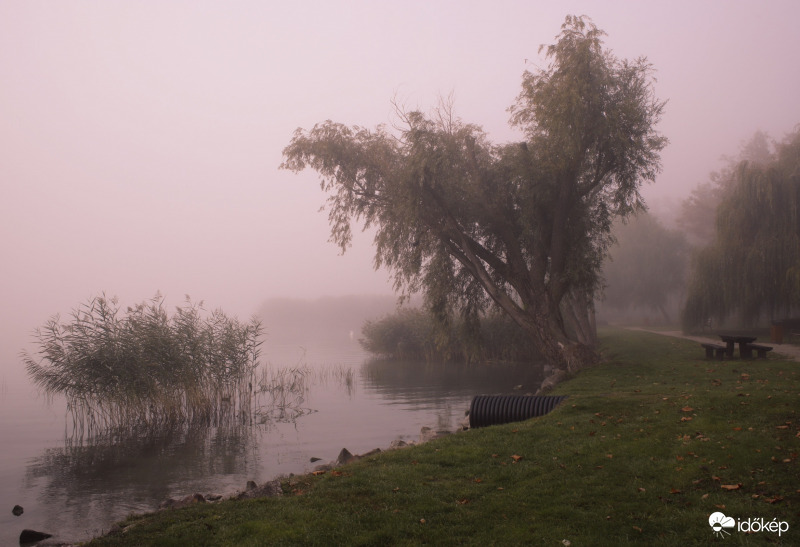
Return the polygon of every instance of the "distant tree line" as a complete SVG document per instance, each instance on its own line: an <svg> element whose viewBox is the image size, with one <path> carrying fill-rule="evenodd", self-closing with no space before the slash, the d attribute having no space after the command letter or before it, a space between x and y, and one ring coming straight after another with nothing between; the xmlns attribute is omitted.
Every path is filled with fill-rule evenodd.
<svg viewBox="0 0 800 547"><path fill-rule="evenodd" d="M737 155L727 158L723 167L709 176L709 180L697 185L689 197L682 202L675 229L670 229L651 214L641 213L629 221L616 223L613 233L616 241L603 268L605 284L601 310L654 310L668 323L673 323L670 308L678 310L683 328L688 331L722 325L748 327L762 322L800 314L800 132L800 127L779 142L772 141L766 133L758 132L744 144Z"/></svg>
<svg viewBox="0 0 800 547"><path fill-rule="evenodd" d="M690 247L685 234L678 230L666 228L658 218L651 214L644 212L626 222L617 222L614 231L616 243L611 249L603 268L605 284L600 308L608 315L609 309L624 312L631 310L654 312L666 323L672 323L675 319L674 310L679 304L685 293Z"/></svg>

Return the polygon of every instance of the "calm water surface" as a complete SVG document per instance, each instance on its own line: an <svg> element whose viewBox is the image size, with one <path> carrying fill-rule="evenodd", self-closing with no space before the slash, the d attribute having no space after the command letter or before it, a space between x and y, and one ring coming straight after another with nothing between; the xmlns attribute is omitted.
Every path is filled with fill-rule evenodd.
<svg viewBox="0 0 800 547"><path fill-rule="evenodd" d="M101 533L130 513L152 511L167 497L177 498L195 493L228 493L243 489L248 479L261 483L281 474L308 472L317 464L334 460L343 447L355 454L387 447L393 439L418 440L421 426L453 430L463 418L474 394L510 393L516 385L523 384L523 391L534 391L543 377L539 367L499 365L436 365L414 362L371 362L354 340L307 345L274 345L261 356L273 367L308 366L307 389L296 407L304 412L294 420L271 420L255 426L201 427L152 432L139 431L115 437L103 436L89 440L68 430L64 402L58 399L48 402L26 381L0 378L0 498L5 506L0 513L0 545L15 545L21 529L30 528L55 534L56 539L80 541ZM24 507L23 515L15 518L10 511L16 503ZM322 458L323 462L309 463L312 457Z"/></svg>

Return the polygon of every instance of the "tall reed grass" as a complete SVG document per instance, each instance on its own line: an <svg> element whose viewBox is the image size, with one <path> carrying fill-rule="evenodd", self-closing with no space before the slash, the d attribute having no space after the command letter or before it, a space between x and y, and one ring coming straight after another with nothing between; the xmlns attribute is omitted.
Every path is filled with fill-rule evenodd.
<svg viewBox="0 0 800 547"><path fill-rule="evenodd" d="M259 356L263 329L256 317L244 324L218 310L209 313L187 296L184 305L177 307L173 315L168 315L161 294L121 312L116 298L108 298L103 294L74 309L68 322L55 315L34 332L39 349L33 356L24 351L22 357L30 379L48 395L63 394L75 427L93 429L134 424L157 426L203 422L214 424L232 420L253 420L253 383Z"/></svg>

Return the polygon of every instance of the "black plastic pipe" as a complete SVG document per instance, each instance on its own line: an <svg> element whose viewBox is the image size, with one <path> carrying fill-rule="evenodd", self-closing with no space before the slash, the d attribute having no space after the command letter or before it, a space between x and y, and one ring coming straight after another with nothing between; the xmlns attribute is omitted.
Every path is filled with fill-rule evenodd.
<svg viewBox="0 0 800 547"><path fill-rule="evenodd" d="M522 421L547 414L566 398L566 395L552 396L506 395L480 395L474 397L470 405L469 414L470 428L475 428L508 423L518 421Z"/></svg>

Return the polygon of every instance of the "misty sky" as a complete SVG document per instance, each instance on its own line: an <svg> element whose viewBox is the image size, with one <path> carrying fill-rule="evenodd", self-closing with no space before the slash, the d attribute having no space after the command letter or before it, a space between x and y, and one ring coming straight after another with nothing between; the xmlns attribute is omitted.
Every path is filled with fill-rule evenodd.
<svg viewBox="0 0 800 547"><path fill-rule="evenodd" d="M427 109L452 91L458 116L483 126L497 142L515 139L506 110L519 92L522 71L544 66L538 45L553 43L566 14L586 14L608 34L604 43L620 57L647 56L657 71L656 95L669 101L660 129L672 141L663 154L663 174L644 194L655 204L669 196L683 197L758 129L780 138L800 122L799 1L516 1L292 2L248 1L1 1L0 10L0 330L28 332L56 312L65 312L103 290L129 304L151 297L158 289L177 305L186 293L240 316L249 316L266 297L391 292L387 272L373 272L371 238L362 235L344 257L328 239L327 215L318 211L325 200L313 171L297 174L278 170L282 151L295 130L327 119L370 127L393 120L392 98L409 107Z"/></svg>

